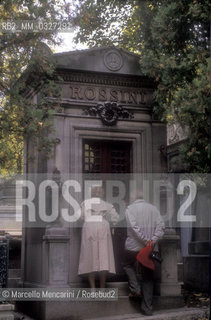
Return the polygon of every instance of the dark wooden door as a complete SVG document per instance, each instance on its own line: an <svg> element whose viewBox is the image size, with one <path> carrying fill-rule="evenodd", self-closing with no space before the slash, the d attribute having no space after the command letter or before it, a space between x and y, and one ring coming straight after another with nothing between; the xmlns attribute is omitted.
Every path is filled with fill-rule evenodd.
<svg viewBox="0 0 211 320"><path fill-rule="evenodd" d="M126 196L124 200L126 203L128 200L128 194L129 189L128 182L128 175L132 170L131 166L132 162L131 143L123 141L110 141L88 140L84 140L83 147L83 170L84 174L92 179L98 179L99 175L103 178L104 184L107 176L109 180L110 179L121 179L125 183L127 191ZM121 226L125 225L124 221L120 221L122 222L116 226L112 235L113 241L114 252L116 267L116 276L112 278L114 282L115 281L120 281L125 280L125 276L124 272L122 268L122 263L124 252L124 245L126 237L126 228ZM118 211L118 208L116 208L119 213L124 215L124 213ZM105 176L101 174L106 174ZM114 191L115 194L115 188Z"/></svg>
<svg viewBox="0 0 211 320"><path fill-rule="evenodd" d="M113 174L130 173L131 161L130 157L131 143L127 142L117 141L113 142L113 141L96 141L91 140L87 141L85 139L83 147L84 156L83 171L85 173L98 173L105 174L109 173Z"/></svg>

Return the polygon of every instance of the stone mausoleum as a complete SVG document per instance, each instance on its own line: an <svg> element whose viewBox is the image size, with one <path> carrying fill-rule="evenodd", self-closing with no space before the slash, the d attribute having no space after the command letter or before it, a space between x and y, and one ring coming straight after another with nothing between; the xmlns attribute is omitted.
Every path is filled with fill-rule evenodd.
<svg viewBox="0 0 211 320"><path fill-rule="evenodd" d="M166 146L166 126L154 117L152 109L155 84L152 80L143 75L139 63L139 57L122 49L112 48L97 48L88 50L54 54L57 80L62 92L60 104L54 119L55 125L55 133L58 143L55 148L53 156L49 159L45 159L42 153L36 154L34 162L27 161L25 175L33 178L37 173L53 177L60 188L65 179L72 177L82 182L85 176L97 181L101 176L104 184L107 177L114 178L120 177L128 189L128 177L141 177L139 183L146 174L155 174L159 177L164 177L167 171L165 150ZM23 229L22 254L22 276L21 283L23 287L32 288L46 288L51 287L78 288L88 286L86 279L77 275L80 246L81 224L68 223L59 218L54 224L28 228L26 220ZM106 302L54 302L50 301L24 302L23 309L38 319L72 319L70 316L82 319L102 316L138 312L137 306L128 300L127 282L121 266L126 229L124 223L114 230L113 237L114 252L117 270L117 274L112 278L108 278L107 287L119 289L118 301ZM161 253L163 260L161 267L157 267L155 288L154 307L169 308L182 305L181 287L178 281L177 270L177 251L179 239L171 225L167 223L166 233L160 244ZM29 140L25 149L26 160L35 155L35 149ZM41 92L32 92L30 97L35 105L40 98ZM160 197L160 204L163 200L162 187L156 193L156 197ZM127 190L124 202L130 201L130 190ZM83 201L83 190L78 196L78 202ZM64 200L59 197L59 203L60 207L64 204ZM56 102L56 98L49 98L49 102ZM118 192L115 185L112 192ZM150 201L154 202L154 198L150 197ZM161 214L165 214L161 207Z"/></svg>

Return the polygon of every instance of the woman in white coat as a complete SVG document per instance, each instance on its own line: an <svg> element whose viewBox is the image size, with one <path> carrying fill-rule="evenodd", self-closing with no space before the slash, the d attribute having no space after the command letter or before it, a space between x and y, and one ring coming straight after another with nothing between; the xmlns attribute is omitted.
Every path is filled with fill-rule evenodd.
<svg viewBox="0 0 211 320"><path fill-rule="evenodd" d="M114 225L118 222L119 216L112 204L105 202L102 198L104 193L102 187L93 187L91 194L91 199L85 200L81 205L81 212L84 223L82 230L81 247L80 253L78 275L88 274L89 283L91 288L95 288L95 279L96 275L99 275L100 283L100 288L105 288L106 277L107 273L115 274L115 266L113 248L109 221Z"/></svg>

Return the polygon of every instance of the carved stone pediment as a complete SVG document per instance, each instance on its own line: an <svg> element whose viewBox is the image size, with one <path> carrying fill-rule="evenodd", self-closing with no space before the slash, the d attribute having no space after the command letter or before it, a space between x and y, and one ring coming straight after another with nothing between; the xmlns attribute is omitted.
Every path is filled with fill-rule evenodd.
<svg viewBox="0 0 211 320"><path fill-rule="evenodd" d="M94 72L113 73L125 75L131 75L142 76L143 74L141 71L139 61L140 57L123 49L112 47L105 48L96 48L85 50L70 52L58 53L54 55L58 69L67 69L89 71Z"/></svg>

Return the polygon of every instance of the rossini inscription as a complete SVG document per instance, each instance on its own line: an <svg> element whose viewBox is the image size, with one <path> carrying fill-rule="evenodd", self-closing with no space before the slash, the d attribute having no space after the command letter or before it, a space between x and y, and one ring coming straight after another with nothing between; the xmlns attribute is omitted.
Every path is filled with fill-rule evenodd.
<svg viewBox="0 0 211 320"><path fill-rule="evenodd" d="M124 89L104 88L91 86L75 85L71 85L69 86L68 95L67 99L68 98L75 100L101 101L103 102L107 101L116 102L124 104L146 104L147 102L146 97L146 93L144 90L140 89L136 90Z"/></svg>

